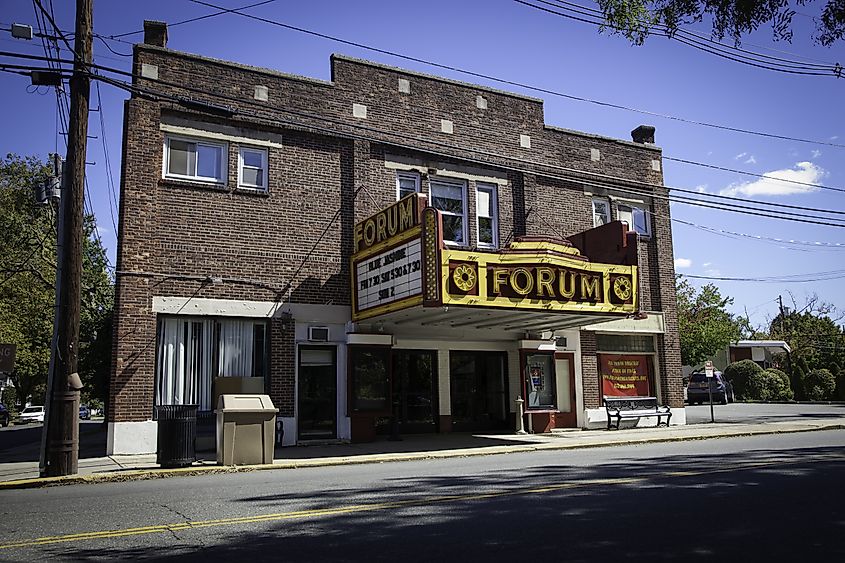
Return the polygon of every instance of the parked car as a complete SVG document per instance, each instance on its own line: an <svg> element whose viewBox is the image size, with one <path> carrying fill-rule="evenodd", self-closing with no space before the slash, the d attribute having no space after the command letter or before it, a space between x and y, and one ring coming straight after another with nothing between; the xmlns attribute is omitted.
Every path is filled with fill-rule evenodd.
<svg viewBox="0 0 845 563"><path fill-rule="evenodd" d="M90 420L91 416L91 409L86 405L80 405L79 410L79 419L82 420Z"/></svg>
<svg viewBox="0 0 845 563"><path fill-rule="evenodd" d="M734 401L734 394L732 385L723 375L721 371L714 371L714 376L711 378L707 378L705 372L695 372L690 375L687 387L687 400L690 405L707 402L709 402L708 381L712 392L713 401L723 404L727 404Z"/></svg>
<svg viewBox="0 0 845 563"><path fill-rule="evenodd" d="M19 424L23 424L31 422L44 422L44 406L30 406L25 408L24 408L18 416L16 423Z"/></svg>
<svg viewBox="0 0 845 563"><path fill-rule="evenodd" d="M2 403L0 403L0 426L7 427L10 423L10 413Z"/></svg>

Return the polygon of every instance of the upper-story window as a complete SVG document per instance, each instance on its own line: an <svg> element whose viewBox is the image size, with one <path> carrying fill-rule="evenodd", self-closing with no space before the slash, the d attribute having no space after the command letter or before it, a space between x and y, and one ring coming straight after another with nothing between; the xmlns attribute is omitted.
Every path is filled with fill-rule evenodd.
<svg viewBox="0 0 845 563"><path fill-rule="evenodd" d="M439 210L442 217L444 243L463 245L467 244L467 209L466 182L438 179L430 179L431 206Z"/></svg>
<svg viewBox="0 0 845 563"><path fill-rule="evenodd" d="M610 214L610 207L609 200L602 198L593 198L592 201L594 227L598 227L606 224L611 221Z"/></svg>
<svg viewBox="0 0 845 563"><path fill-rule="evenodd" d="M476 205L478 246L489 247L498 247L498 218L496 185L492 184L477 183L476 188Z"/></svg>
<svg viewBox="0 0 845 563"><path fill-rule="evenodd" d="M420 191L420 179L419 174L412 172L398 172L396 178L397 200L401 199L412 193L416 193Z"/></svg>
<svg viewBox="0 0 845 563"><path fill-rule="evenodd" d="M268 151L265 149L242 147L239 152L238 186L241 187L266 191L267 189L268 163Z"/></svg>
<svg viewBox="0 0 845 563"><path fill-rule="evenodd" d="M226 183L226 161L227 145L223 143L167 136L165 140L165 164L164 168L166 177L207 182Z"/></svg>
<svg viewBox="0 0 845 563"><path fill-rule="evenodd" d="M618 219L627 223L629 230L637 232L640 236L651 236L650 219L648 209L642 204L618 203Z"/></svg>

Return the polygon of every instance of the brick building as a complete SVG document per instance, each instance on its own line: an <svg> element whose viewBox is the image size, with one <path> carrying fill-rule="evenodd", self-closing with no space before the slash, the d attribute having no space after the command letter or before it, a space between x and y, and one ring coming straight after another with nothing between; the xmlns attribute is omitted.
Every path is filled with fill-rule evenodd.
<svg viewBox="0 0 845 563"><path fill-rule="evenodd" d="M145 42L134 47L134 92L125 105L114 352L109 408L109 450L112 454L155 451L155 404L198 404L201 412L213 410L214 390L245 382L264 388L279 409L286 445L314 439L371 440L394 415L405 432L514 429L517 396L523 399L533 431L604 424L602 394L654 395L674 409L673 423L684 423L669 207L653 127L637 127L630 142L545 125L542 100L341 56L331 57L332 80L327 82L169 50L165 24L145 22Z"/></svg>

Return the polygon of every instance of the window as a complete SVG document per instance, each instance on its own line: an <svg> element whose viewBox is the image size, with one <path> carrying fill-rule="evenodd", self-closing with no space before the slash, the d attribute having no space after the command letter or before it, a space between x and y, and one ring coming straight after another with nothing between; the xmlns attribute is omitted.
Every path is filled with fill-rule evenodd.
<svg viewBox="0 0 845 563"><path fill-rule="evenodd" d="M545 409L556 408L556 385L554 359L553 354L539 353L525 355L524 378L523 382L527 409Z"/></svg>
<svg viewBox="0 0 845 563"><path fill-rule="evenodd" d="M593 198L592 202L593 212L593 219L594 227L598 227L606 224L610 222L610 208L608 200L601 198Z"/></svg>
<svg viewBox="0 0 845 563"><path fill-rule="evenodd" d="M156 405L197 404L200 411L212 410L212 382L214 377L265 377L267 370L267 353L266 322L246 319L224 319L185 317L160 317L157 325Z"/></svg>
<svg viewBox="0 0 845 563"><path fill-rule="evenodd" d="M478 246L491 247L498 247L498 226L497 207L496 186L492 184L484 184L478 183L476 189L476 208L478 235Z"/></svg>
<svg viewBox="0 0 845 563"><path fill-rule="evenodd" d="M390 411L390 347L365 347L353 346L349 348L350 354L350 410L354 412L365 412L380 413L387 415Z"/></svg>
<svg viewBox="0 0 845 563"><path fill-rule="evenodd" d="M443 239L448 244L464 245L467 241L466 223L467 211L465 190L466 186L463 182L457 182L431 179L430 182L431 206L439 210L442 216L443 230Z"/></svg>
<svg viewBox="0 0 845 563"><path fill-rule="evenodd" d="M268 153L266 149L244 148L240 148L239 155L238 186L253 189L265 191L267 190Z"/></svg>
<svg viewBox="0 0 845 563"><path fill-rule="evenodd" d="M420 179L418 174L411 172L398 172L396 178L397 200L401 199L412 193L416 193L420 191Z"/></svg>
<svg viewBox="0 0 845 563"><path fill-rule="evenodd" d="M224 183L226 179L226 144L180 138L167 137L165 141L165 177L209 182Z"/></svg>
<svg viewBox="0 0 845 563"><path fill-rule="evenodd" d="M629 230L634 231L643 236L651 236L648 210L644 207L620 203L618 206L618 219L628 224Z"/></svg>

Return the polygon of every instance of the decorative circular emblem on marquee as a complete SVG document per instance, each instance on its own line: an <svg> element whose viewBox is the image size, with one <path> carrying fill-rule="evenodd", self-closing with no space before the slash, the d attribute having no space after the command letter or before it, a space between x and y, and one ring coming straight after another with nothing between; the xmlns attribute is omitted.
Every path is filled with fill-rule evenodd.
<svg viewBox="0 0 845 563"><path fill-rule="evenodd" d="M626 277L617 277L613 282L613 289L616 296L623 301L630 299L632 292L632 285L630 279Z"/></svg>
<svg viewBox="0 0 845 563"><path fill-rule="evenodd" d="M476 286L477 278L475 271L468 265L464 264L456 267L453 271L452 277L455 284L459 289L465 292L471 291Z"/></svg>

